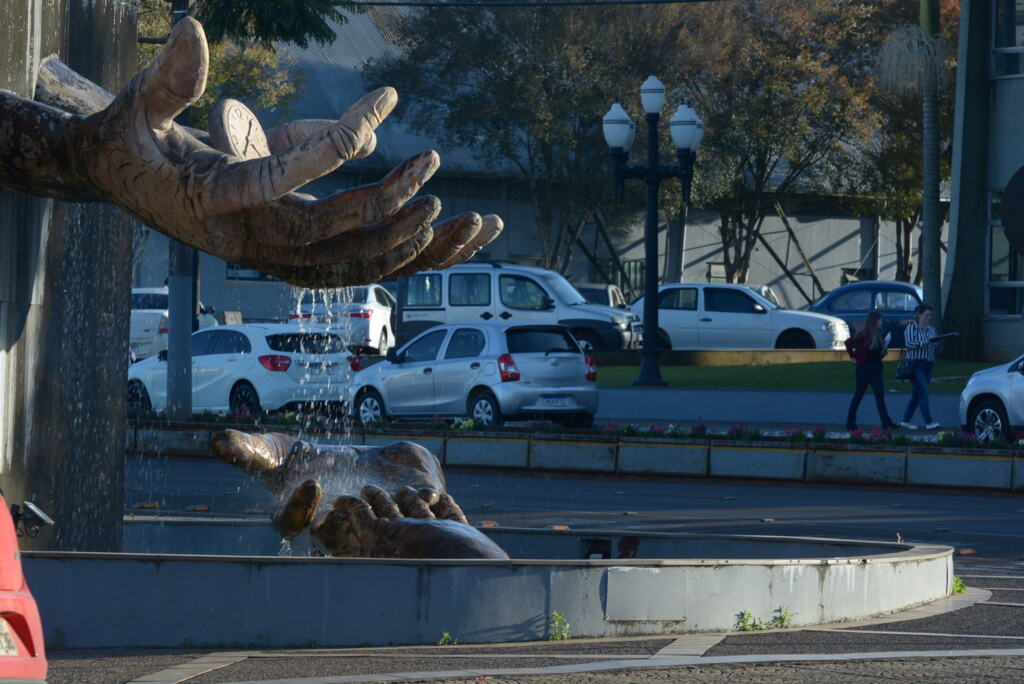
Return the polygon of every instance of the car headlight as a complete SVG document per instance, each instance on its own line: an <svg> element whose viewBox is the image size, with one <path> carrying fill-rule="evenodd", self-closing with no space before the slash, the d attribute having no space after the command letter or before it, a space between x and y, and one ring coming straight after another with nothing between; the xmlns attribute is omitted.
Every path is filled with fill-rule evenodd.
<svg viewBox="0 0 1024 684"><path fill-rule="evenodd" d="M835 327L833 321L827 321L822 324L822 330L830 332L835 332Z"/></svg>
<svg viewBox="0 0 1024 684"><path fill-rule="evenodd" d="M610 316L611 322L617 327L624 330L629 326L628 319L624 316Z"/></svg>

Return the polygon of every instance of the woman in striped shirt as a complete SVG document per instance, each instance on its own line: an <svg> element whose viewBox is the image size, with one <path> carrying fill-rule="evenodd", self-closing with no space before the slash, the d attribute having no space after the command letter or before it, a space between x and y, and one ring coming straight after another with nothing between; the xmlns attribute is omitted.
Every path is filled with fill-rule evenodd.
<svg viewBox="0 0 1024 684"><path fill-rule="evenodd" d="M916 308L915 321L908 324L905 329L906 358L913 365L910 380L914 389L905 411L901 426L914 431L918 427L910 422L916 409L919 407L925 423L925 429L936 429L941 425L933 421L930 411L928 389L931 380L934 364L935 343L936 332L931 323L933 312L931 307L923 303Z"/></svg>

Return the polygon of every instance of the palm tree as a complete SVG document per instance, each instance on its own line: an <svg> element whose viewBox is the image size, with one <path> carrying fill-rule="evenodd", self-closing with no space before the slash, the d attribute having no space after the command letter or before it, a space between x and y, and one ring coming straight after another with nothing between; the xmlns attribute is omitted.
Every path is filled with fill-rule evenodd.
<svg viewBox="0 0 1024 684"><path fill-rule="evenodd" d="M941 232L941 213L939 201L940 176L939 167L940 136L938 118L939 94L945 85L948 73L945 60L945 45L939 33L939 0L920 0L920 20L918 25L910 24L893 29L881 47L879 63L879 80L882 88L895 94L921 98L922 111L922 246L921 263L924 300L941 316L940 238Z"/></svg>

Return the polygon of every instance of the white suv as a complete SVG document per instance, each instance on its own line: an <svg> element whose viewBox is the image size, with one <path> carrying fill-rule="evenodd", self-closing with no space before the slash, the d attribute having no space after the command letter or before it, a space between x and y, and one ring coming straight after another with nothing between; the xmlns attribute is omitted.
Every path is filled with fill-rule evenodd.
<svg viewBox="0 0 1024 684"><path fill-rule="evenodd" d="M469 262L438 271L426 271L400 278L398 282L400 311L398 324L399 342L405 341L438 324L495 322L508 324L561 325L568 327L584 351L599 349L619 350L637 348L640 339L633 329L639 318L629 312L590 303L561 275L553 271L506 262Z"/></svg>
<svg viewBox="0 0 1024 684"><path fill-rule="evenodd" d="M660 286L659 291L659 318L658 347L665 349L768 349L772 348L843 349L845 340L849 337L849 328L843 320L833 316L783 309L747 286L725 284L682 283ZM642 316L644 300L643 296L630 307L634 313Z"/></svg>

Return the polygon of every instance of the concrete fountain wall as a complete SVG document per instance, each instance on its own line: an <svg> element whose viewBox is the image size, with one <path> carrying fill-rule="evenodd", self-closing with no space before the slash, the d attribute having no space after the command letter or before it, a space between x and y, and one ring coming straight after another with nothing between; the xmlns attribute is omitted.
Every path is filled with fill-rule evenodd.
<svg viewBox="0 0 1024 684"><path fill-rule="evenodd" d="M220 645L332 645L434 644L445 630L464 643L539 640L548 637L550 614L563 613L577 636L621 636L733 630L740 611L749 611L757 620L769 620L785 607L793 616L794 627L880 615L948 596L952 578L952 550L948 547L843 540L483 528L515 557L510 561L351 559L127 553L121 554L40 552L25 553L24 570L40 606L47 635L70 647ZM201 528L184 525L173 534L191 536ZM624 550L637 554L638 558L612 560ZM243 530L238 533L245 539L260 531Z"/></svg>
<svg viewBox="0 0 1024 684"><path fill-rule="evenodd" d="M0 191L0 488L9 504L31 499L57 520L58 526L22 543L24 548L120 550L125 426L124 385L126 373L132 256L131 223L119 210L108 205L71 204ZM115 91L136 71L137 12L132 0L1 0L0 5L0 87L31 99L39 60L54 53L79 73Z"/></svg>

